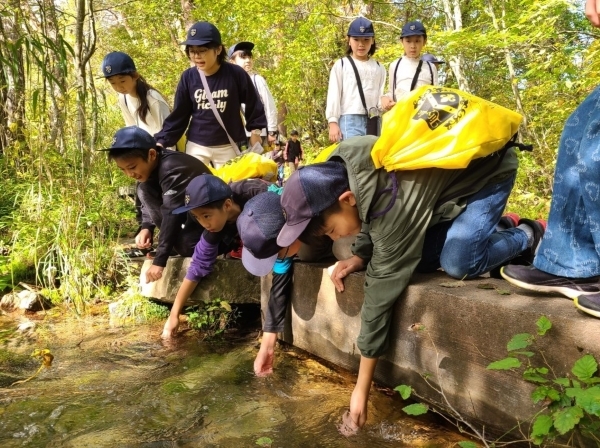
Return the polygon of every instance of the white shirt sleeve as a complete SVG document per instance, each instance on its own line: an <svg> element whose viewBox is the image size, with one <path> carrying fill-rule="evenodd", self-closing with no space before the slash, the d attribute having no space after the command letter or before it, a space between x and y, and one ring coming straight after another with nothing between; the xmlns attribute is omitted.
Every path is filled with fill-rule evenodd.
<svg viewBox="0 0 600 448"><path fill-rule="evenodd" d="M261 75L253 74L252 76L254 79L257 90L264 107L265 113L267 120L267 129L269 132L273 132L277 131L277 111L274 99L269 89L265 79Z"/></svg>
<svg viewBox="0 0 600 448"><path fill-rule="evenodd" d="M149 132L152 136L162 130L164 120L170 113L170 109L165 99L155 90L148 90L147 97L149 108L149 115L151 115L152 120L150 121L148 116L146 117L150 128Z"/></svg>
<svg viewBox="0 0 600 448"><path fill-rule="evenodd" d="M341 112L341 107L342 87L343 83L342 78L343 73L342 72L343 68L340 60L337 60L334 64L331 70L327 95L326 112L326 116L328 123L335 122L333 123L338 123Z"/></svg>

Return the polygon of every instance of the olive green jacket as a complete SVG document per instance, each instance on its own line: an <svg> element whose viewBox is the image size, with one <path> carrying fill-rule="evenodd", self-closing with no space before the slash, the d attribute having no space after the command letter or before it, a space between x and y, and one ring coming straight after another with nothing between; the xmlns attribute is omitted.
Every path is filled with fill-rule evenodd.
<svg viewBox="0 0 600 448"><path fill-rule="evenodd" d="M498 153L474 161L464 170L447 170L436 168L388 173L383 169L375 169L370 153L377 137L365 136L352 138L342 142L330 156L329 160L344 161L348 173L350 189L356 196L358 212L363 225L352 248L354 254L368 261L365 279L364 298L361 314L361 328L357 343L362 355L369 358L379 357L386 351L393 305L407 285L421 257L422 249L427 228L440 222L452 219L459 215L466 205L466 199L486 185L499 182L514 174L519 164L513 148L509 149L501 159ZM394 202L391 192L393 175L397 180L397 194ZM373 216L386 210L390 209L379 217Z"/></svg>

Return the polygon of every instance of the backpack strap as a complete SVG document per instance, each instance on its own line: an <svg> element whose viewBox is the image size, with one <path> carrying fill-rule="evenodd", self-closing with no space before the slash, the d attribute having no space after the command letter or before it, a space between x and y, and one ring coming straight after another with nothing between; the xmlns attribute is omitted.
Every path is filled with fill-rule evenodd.
<svg viewBox="0 0 600 448"><path fill-rule="evenodd" d="M415 73L413 80L411 84L410 91L414 90L418 81L418 79L420 72L422 68L423 62L424 61L420 60Z"/></svg>
<svg viewBox="0 0 600 448"><path fill-rule="evenodd" d="M369 112L366 103L361 81L357 68L354 62L350 56L347 57L354 71L357 83L358 89L362 104L365 109L367 116Z"/></svg>
<svg viewBox="0 0 600 448"><path fill-rule="evenodd" d="M432 67L430 62L428 60L427 63L428 64L431 77L431 85L434 85L434 79Z"/></svg>

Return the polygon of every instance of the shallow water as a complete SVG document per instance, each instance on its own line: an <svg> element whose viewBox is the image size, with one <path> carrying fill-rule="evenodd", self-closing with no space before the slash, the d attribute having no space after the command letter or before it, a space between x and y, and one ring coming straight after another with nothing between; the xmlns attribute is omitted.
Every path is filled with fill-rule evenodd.
<svg viewBox="0 0 600 448"><path fill-rule="evenodd" d="M358 436L351 438L342 437L335 427L348 404L355 377L344 372L336 371L305 355L292 350L277 350L275 372L270 378L257 378L253 373L252 365L258 346L255 333L245 336L230 336L218 342L201 342L193 332L187 332L174 344L165 346L159 339L161 324L114 328L102 317L79 320L46 317L37 321L35 330L12 333L18 323L0 315L0 447L205 447L451 447L464 438L435 423L428 417L416 419L407 417L400 409L404 405L397 395L389 396L381 390L374 390L370 398L369 423ZM30 356L33 349L49 349L55 357L51 368L46 368L31 381L9 387L14 381L28 378L42 363Z"/></svg>

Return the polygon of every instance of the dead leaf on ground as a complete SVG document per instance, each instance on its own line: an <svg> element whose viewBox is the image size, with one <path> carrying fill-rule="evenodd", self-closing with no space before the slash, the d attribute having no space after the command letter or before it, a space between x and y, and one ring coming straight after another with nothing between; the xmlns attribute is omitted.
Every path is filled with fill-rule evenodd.
<svg viewBox="0 0 600 448"><path fill-rule="evenodd" d="M481 289L492 290L497 288L493 285L489 283L480 283L482 284L478 284L477 287L479 289Z"/></svg>
<svg viewBox="0 0 600 448"><path fill-rule="evenodd" d="M457 288L466 286L465 281L464 283L461 279L460 281L450 282L443 282L438 285L446 288Z"/></svg>

